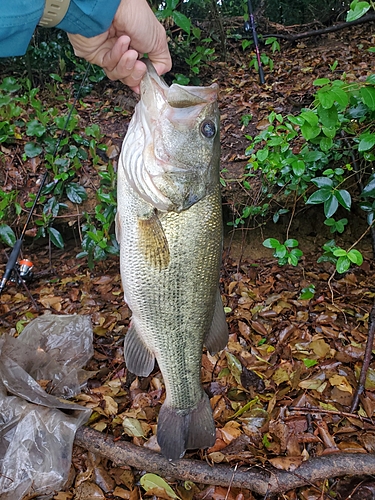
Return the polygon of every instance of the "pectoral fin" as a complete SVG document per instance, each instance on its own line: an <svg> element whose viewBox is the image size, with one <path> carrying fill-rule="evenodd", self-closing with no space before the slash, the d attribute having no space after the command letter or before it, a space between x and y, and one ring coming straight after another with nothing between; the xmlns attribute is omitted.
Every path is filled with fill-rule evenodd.
<svg viewBox="0 0 375 500"><path fill-rule="evenodd" d="M146 218L138 218L139 240L139 248L149 265L159 270L167 268L170 261L170 256L168 243L161 223L156 213L152 212L150 216Z"/></svg>
<svg viewBox="0 0 375 500"><path fill-rule="evenodd" d="M138 376L147 377L153 370L155 362L155 358L153 354L143 341L139 335L133 322L131 324L125 337L124 346L124 354L126 366L130 372Z"/></svg>
<svg viewBox="0 0 375 500"><path fill-rule="evenodd" d="M210 353L212 355L223 349L226 345L228 341L228 328L219 289L217 289L215 309L213 318L211 326L208 334L205 339L205 345Z"/></svg>
<svg viewBox="0 0 375 500"><path fill-rule="evenodd" d="M115 233L116 239L119 244L121 243L121 222L119 214L119 213L117 210L115 217Z"/></svg>

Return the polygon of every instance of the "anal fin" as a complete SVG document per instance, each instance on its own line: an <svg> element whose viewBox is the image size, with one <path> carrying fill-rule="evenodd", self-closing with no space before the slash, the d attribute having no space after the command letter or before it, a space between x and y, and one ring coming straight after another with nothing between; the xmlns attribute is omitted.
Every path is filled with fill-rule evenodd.
<svg viewBox="0 0 375 500"><path fill-rule="evenodd" d="M215 443L216 431L209 400L205 392L203 397L198 404L197 407L190 410L180 410L172 407L164 403L159 414L157 428L157 439L163 455L170 460L176 460L183 457L187 449L191 449L206 448L211 446Z"/></svg>
<svg viewBox="0 0 375 500"><path fill-rule="evenodd" d="M215 308L212 323L209 331L205 339L204 343L211 355L216 353L223 349L226 345L228 341L228 327L222 302L219 289L218 287L216 297Z"/></svg>
<svg viewBox="0 0 375 500"><path fill-rule="evenodd" d="M161 223L156 213L154 212L148 217L138 217L139 243L139 247L141 252L150 266L159 270L167 268L170 261L170 257L169 246Z"/></svg>
<svg viewBox="0 0 375 500"><path fill-rule="evenodd" d="M140 337L133 322L132 322L125 336L124 347L124 354L126 366L130 372L138 376L147 377L153 370L155 362L155 358L153 354Z"/></svg>

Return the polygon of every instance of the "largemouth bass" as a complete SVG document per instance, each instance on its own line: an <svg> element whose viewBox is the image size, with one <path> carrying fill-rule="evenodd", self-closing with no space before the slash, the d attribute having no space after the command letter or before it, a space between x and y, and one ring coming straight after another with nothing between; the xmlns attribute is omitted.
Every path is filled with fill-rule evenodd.
<svg viewBox="0 0 375 500"><path fill-rule="evenodd" d="M169 87L157 74L149 61L148 70L141 83L141 96L124 141L118 167L118 209L116 223L116 232L120 247L120 261L124 298L132 312L131 324L125 337L124 352L126 365L130 372L145 377L151 373L156 359L164 379L166 396L158 417L157 440L165 457L172 460L182 457L186 450L212 446L215 440L215 427L209 400L202 387L200 378L203 343L212 354L226 347L228 336L227 325L218 286L222 243L222 221L219 182L219 115L217 103L217 84L206 87L186 87L174 84Z"/></svg>

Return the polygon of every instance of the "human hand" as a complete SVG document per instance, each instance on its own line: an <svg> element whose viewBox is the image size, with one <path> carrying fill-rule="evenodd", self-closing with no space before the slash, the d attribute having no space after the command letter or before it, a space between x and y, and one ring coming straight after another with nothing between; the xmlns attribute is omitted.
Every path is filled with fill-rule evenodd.
<svg viewBox="0 0 375 500"><path fill-rule="evenodd" d="M146 65L138 59L146 52L159 75L170 70L172 63L163 26L159 23L146 0L121 0L120 4L109 30L97 36L89 38L74 34L67 34L76 55L102 67L111 80L120 80L139 94L139 83L146 71Z"/></svg>

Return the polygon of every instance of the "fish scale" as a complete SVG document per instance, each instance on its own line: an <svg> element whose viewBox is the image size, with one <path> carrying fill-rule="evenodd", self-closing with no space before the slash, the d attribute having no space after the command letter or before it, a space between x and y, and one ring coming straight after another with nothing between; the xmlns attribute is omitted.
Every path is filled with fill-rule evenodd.
<svg viewBox="0 0 375 500"><path fill-rule="evenodd" d="M129 370L142 377L151 374L156 359L164 379L166 397L159 414L157 436L162 453L169 459L179 459L187 449L211 446L215 440L215 427L209 402L200 382L202 350L204 343L212 353L225 347L228 336L224 313L218 288L222 241L222 223L219 181L219 159L218 114L214 88L171 86L174 107L178 105L178 93L181 92L184 111L172 109L168 100L168 88L149 65L148 74L141 84L141 99L124 142L118 169L118 209L116 223L117 238L120 243L120 261L125 300L132 311L131 324L125 338L125 361ZM209 123L208 136L213 129L217 134L211 138L201 134L200 123ZM163 142L163 128L166 122L168 133L176 129L176 135ZM151 142L154 129L157 144ZM187 104L189 98L193 101L190 110ZM158 154L164 158L157 164ZM170 165L164 161L170 155ZM192 140L198 145L195 149Z"/></svg>

